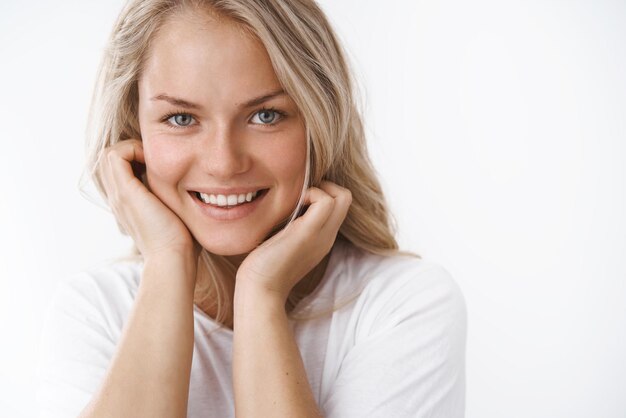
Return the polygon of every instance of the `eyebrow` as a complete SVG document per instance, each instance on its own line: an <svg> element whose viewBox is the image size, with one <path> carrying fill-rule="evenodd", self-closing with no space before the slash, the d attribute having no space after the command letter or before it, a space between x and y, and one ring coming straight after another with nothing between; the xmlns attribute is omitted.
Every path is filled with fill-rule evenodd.
<svg viewBox="0 0 626 418"><path fill-rule="evenodd" d="M160 94L151 98L152 101L156 101L160 100L165 101L173 105L189 109L199 109L203 107L198 104L196 104L183 99L170 96L166 94Z"/></svg>
<svg viewBox="0 0 626 418"><path fill-rule="evenodd" d="M151 98L152 101L156 101L160 100L165 101L175 106L182 107L188 109L200 109L203 107L201 105L185 100L181 98L173 97L166 94L160 94ZM286 95L285 91L281 89L252 99L240 105L242 107L247 108L256 106L279 96Z"/></svg>
<svg viewBox="0 0 626 418"><path fill-rule="evenodd" d="M285 91L282 89L275 91L252 99L244 103L242 107L248 108L249 107L253 107L263 103L279 96L286 95Z"/></svg>

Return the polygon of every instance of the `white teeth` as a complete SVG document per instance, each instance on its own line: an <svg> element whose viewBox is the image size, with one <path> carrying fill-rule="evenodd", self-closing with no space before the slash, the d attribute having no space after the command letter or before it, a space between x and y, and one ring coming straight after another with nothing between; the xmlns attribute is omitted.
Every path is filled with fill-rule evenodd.
<svg viewBox="0 0 626 418"><path fill-rule="evenodd" d="M216 195L203 193L197 193L198 197L202 202L222 207L227 206L235 206L243 203L252 201L257 195L258 191L250 192L246 194L240 194L224 195L220 194Z"/></svg>

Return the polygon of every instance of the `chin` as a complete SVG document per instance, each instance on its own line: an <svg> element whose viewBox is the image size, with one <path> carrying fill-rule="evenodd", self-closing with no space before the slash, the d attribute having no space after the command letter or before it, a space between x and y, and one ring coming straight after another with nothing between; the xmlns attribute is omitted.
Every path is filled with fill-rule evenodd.
<svg viewBox="0 0 626 418"><path fill-rule="evenodd" d="M256 241L251 237L249 236L242 240L240 237L224 237L220 239L215 239L215 237L195 237L198 243L208 252L216 255L225 256L235 256L249 253L257 247L261 242L261 240Z"/></svg>

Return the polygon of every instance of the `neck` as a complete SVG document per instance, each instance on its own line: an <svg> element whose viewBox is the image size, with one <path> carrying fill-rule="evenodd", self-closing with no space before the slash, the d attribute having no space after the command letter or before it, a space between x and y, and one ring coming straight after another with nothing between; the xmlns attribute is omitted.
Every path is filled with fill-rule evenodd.
<svg viewBox="0 0 626 418"><path fill-rule="evenodd" d="M198 257L198 263L194 301L198 307L213 319L217 319L217 307L216 292L209 277L209 273L205 267L201 257ZM300 300L312 293L317 287L324 276L330 256L330 252L308 273L296 284L292 290L288 299L285 304L285 309L288 314L296 307ZM234 301L235 283L235 276L236 270L246 256L242 255L240 256L230 256L225 258L234 266L235 270L232 275L223 276L218 279L225 289L230 301ZM228 306L224 325L231 329L233 326L233 305ZM214 296L207 300L207 294Z"/></svg>

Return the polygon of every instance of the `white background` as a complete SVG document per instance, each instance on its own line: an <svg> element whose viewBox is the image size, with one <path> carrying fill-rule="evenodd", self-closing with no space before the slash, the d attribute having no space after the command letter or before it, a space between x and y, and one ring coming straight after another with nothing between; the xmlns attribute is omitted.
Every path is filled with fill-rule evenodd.
<svg viewBox="0 0 626 418"><path fill-rule="evenodd" d="M447 267L463 290L468 304L467 381L467 418L537 417L622 418L626 412L626 2L603 0L478 0L400 1L324 0L323 5L346 44L364 91L370 150L399 223L401 245ZM120 235L111 214L82 198L76 187L82 166L85 120L100 53L122 2L87 0L32 1L4 0L0 6L0 328L0 416L34 417L35 360L43 312L50 293L60 279L124 253L131 243Z"/></svg>

